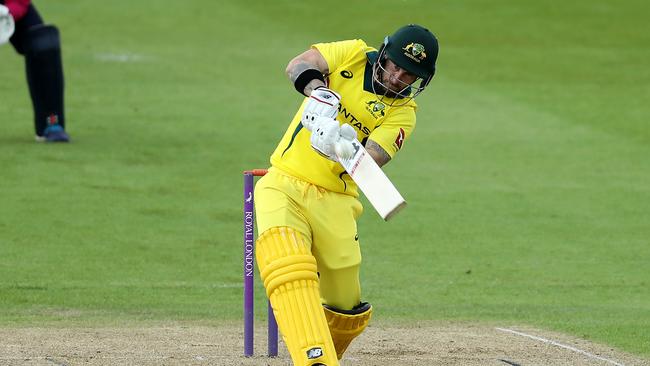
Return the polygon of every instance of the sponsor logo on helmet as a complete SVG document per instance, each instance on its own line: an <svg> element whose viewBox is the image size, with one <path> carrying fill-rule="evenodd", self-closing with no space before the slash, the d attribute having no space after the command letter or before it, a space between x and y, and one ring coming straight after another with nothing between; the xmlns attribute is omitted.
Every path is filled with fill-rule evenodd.
<svg viewBox="0 0 650 366"><path fill-rule="evenodd" d="M375 100L370 100L372 101L367 102L366 108L371 115L377 119L377 118L384 117L385 115L385 106L382 102Z"/></svg>
<svg viewBox="0 0 650 366"><path fill-rule="evenodd" d="M411 43L407 45L401 50L405 50L404 55L419 63L425 59L427 57L424 46L418 43Z"/></svg>
<svg viewBox="0 0 650 366"><path fill-rule="evenodd" d="M322 348L319 347L315 347L308 350L307 351L307 358L310 359L315 359L320 357L323 355L323 351Z"/></svg>
<svg viewBox="0 0 650 366"><path fill-rule="evenodd" d="M401 127L394 143L397 146L398 150L401 149L405 138L405 133L403 129Z"/></svg>

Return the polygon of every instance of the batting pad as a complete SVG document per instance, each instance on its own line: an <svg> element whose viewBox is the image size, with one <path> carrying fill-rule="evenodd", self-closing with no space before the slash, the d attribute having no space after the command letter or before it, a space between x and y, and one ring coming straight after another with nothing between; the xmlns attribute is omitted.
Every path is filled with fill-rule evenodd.
<svg viewBox="0 0 650 366"><path fill-rule="evenodd" d="M300 366L307 366L321 363L327 366L339 366L334 345L332 341L320 298L316 260L309 250L300 233L288 227L274 227L264 232L257 240L256 255L258 266L279 327L294 364Z"/></svg>
<svg viewBox="0 0 650 366"><path fill-rule="evenodd" d="M354 338L355 338L364 331L370 320L372 312L372 306L368 303L362 303L351 310L341 310L327 305L323 305L325 314L336 351L339 361Z"/></svg>

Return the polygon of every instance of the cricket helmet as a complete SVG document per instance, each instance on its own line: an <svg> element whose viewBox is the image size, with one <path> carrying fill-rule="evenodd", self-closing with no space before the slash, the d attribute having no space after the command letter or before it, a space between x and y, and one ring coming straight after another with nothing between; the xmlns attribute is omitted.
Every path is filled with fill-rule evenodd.
<svg viewBox="0 0 650 366"><path fill-rule="evenodd" d="M383 47L387 57L400 67L417 76L425 80L430 79L435 73L435 65L439 48L437 38L427 29L419 25L411 24L399 29L392 35L385 38Z"/></svg>
<svg viewBox="0 0 650 366"><path fill-rule="evenodd" d="M420 81L419 85L414 85L396 94L401 98L411 99L424 90L434 76L436 68L436 62L439 48L437 38L427 29L419 25L414 24L410 24L400 28L391 35L385 37L383 44L380 47L378 61L375 66L375 71L374 76L375 81L379 81L379 75L384 71L385 60L389 59L399 67L418 77Z"/></svg>

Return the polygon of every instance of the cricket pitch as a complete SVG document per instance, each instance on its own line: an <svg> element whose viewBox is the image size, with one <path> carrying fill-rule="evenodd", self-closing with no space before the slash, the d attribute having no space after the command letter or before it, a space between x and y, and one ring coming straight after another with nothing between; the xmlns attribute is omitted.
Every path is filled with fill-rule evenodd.
<svg viewBox="0 0 650 366"><path fill-rule="evenodd" d="M242 357L243 333L241 325L205 326L171 324L163 326L128 326L116 328L0 328L0 364L5 365L233 365L256 365L279 366L291 365L286 349L281 341L279 357L266 359L266 336L262 324L257 325L255 337L255 357L249 358ZM411 366L428 365L498 366L565 365L650 365L650 361L612 348L565 335L531 328L510 326L506 327L450 323L446 324L434 323L417 326L370 325L364 334L351 345L340 365L380 366L389 365ZM536 339L504 331L503 328L512 329L521 334L534 335ZM556 344L540 341L539 339L553 340Z"/></svg>

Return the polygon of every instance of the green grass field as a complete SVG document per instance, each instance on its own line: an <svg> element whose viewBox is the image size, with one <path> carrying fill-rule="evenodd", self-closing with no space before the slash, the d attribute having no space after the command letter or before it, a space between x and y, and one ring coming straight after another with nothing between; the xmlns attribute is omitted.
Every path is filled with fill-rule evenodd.
<svg viewBox="0 0 650 366"><path fill-rule="evenodd" d="M453 1L298 2L292 1L154 2L68 0L35 2L45 19L60 26L63 40L68 128L74 143L67 145L45 145L33 143L32 113L21 60L7 44L0 51L0 325L96 325L141 322L192 321L214 324L241 319L241 171L265 166L301 99L283 74L287 61L313 43L358 37L377 45L398 26L412 22L428 25L439 37L441 48L436 79L419 100L418 127L387 172L409 202L409 207L389 223L383 223L368 204L359 227L364 252L363 297L375 305L377 322L407 323L429 319L528 325L561 331L648 357L650 353L650 133L649 125L650 77L646 3L642 1Z"/></svg>

